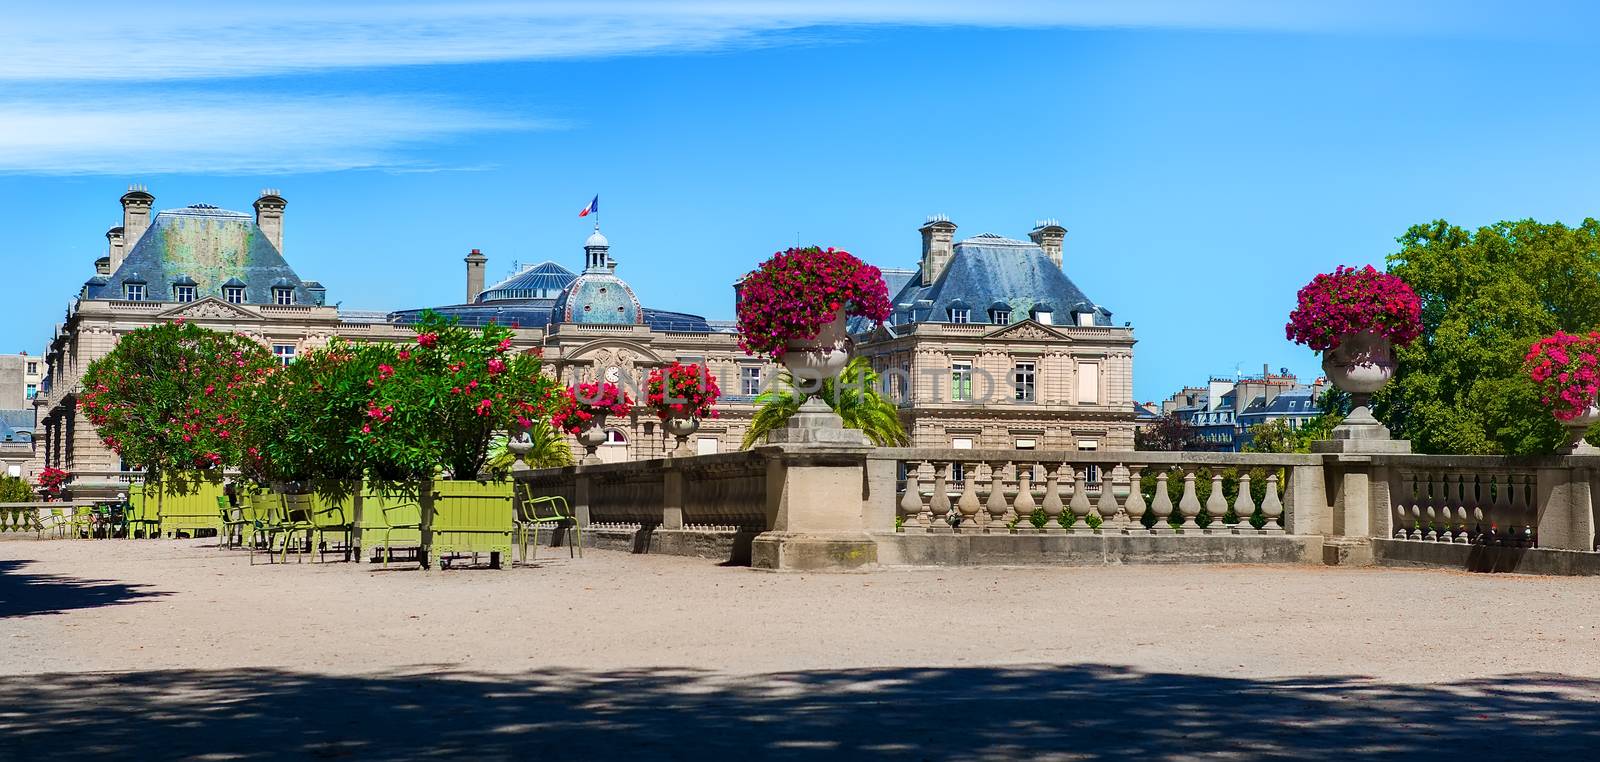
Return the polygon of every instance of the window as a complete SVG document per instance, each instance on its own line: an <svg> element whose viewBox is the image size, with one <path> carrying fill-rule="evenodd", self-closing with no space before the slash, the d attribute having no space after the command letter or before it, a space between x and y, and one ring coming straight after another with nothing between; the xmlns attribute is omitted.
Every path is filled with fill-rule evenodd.
<svg viewBox="0 0 1600 762"><path fill-rule="evenodd" d="M761 394L762 368L758 366L740 366L740 386L741 394L751 396Z"/></svg>
<svg viewBox="0 0 1600 762"><path fill-rule="evenodd" d="M273 287L274 304L279 305L290 305L294 304L294 296L293 289L289 287Z"/></svg>
<svg viewBox="0 0 1600 762"><path fill-rule="evenodd" d="M273 344L273 353L279 360L282 365L287 365L293 362L295 358L295 346L291 344Z"/></svg>
<svg viewBox="0 0 1600 762"><path fill-rule="evenodd" d="M1086 312L1082 313L1078 313L1078 326L1091 327L1095 325L1095 314L1091 312Z"/></svg>
<svg viewBox="0 0 1600 762"><path fill-rule="evenodd" d="M1053 321L1053 313L1048 310L1039 310L1034 312L1033 316L1034 320L1040 324L1047 325L1051 325Z"/></svg>
<svg viewBox="0 0 1600 762"><path fill-rule="evenodd" d="M949 322L955 324L965 324L970 322L970 310L966 309L961 309L951 308L949 311Z"/></svg>
<svg viewBox="0 0 1600 762"><path fill-rule="evenodd" d="M127 283L124 286L124 299L130 301L145 301L145 284Z"/></svg>
<svg viewBox="0 0 1600 762"><path fill-rule="evenodd" d="M1099 404L1099 363L1078 363L1078 403L1083 404Z"/></svg>
<svg viewBox="0 0 1600 762"><path fill-rule="evenodd" d="M178 285L173 287L173 291L174 301L181 303L190 302L196 300L196 287L188 285Z"/></svg>
<svg viewBox="0 0 1600 762"><path fill-rule="evenodd" d="M241 286L228 286L223 289L224 300L229 303L234 304L243 304L245 301L245 287Z"/></svg>
<svg viewBox="0 0 1600 762"><path fill-rule="evenodd" d="M1014 366L1013 381L1015 401L1032 402L1036 400L1036 387L1035 364L1031 362L1019 362Z"/></svg>
<svg viewBox="0 0 1600 762"><path fill-rule="evenodd" d="M617 428L608 428L606 431L606 445L626 445L628 440L625 434Z"/></svg>
<svg viewBox="0 0 1600 762"><path fill-rule="evenodd" d="M29 361L26 365L26 374L31 375L35 375L38 373L36 361Z"/></svg>
<svg viewBox="0 0 1600 762"><path fill-rule="evenodd" d="M951 366L951 401L972 401L972 363L968 361L952 361Z"/></svg>
<svg viewBox="0 0 1600 762"><path fill-rule="evenodd" d="M949 480L958 490L964 479L964 463L958 461L951 463L950 469ZM973 449L973 442L972 438L957 437L952 439L952 448L960 450L969 450Z"/></svg>
<svg viewBox="0 0 1600 762"><path fill-rule="evenodd" d="M1005 310L995 309L990 311L991 322L996 325L1008 325L1010 321L1011 310Z"/></svg>
<svg viewBox="0 0 1600 762"><path fill-rule="evenodd" d="M907 400L906 383L909 377L909 372L896 369L898 371L885 374L888 379L889 393L892 400L898 402Z"/></svg>
<svg viewBox="0 0 1600 762"><path fill-rule="evenodd" d="M37 392L37 384L26 384L25 398L31 400L36 398Z"/></svg>
<svg viewBox="0 0 1600 762"><path fill-rule="evenodd" d="M699 437L696 443L696 452L700 455L716 454L719 450L719 440L715 437Z"/></svg>
<svg viewBox="0 0 1600 762"><path fill-rule="evenodd" d="M1100 471L1097 465L1090 464L1085 466L1085 481L1089 484L1098 484L1100 480ZM1081 439L1077 443L1077 448L1080 451L1091 452L1098 450L1098 442L1095 440Z"/></svg>
<svg viewBox="0 0 1600 762"><path fill-rule="evenodd" d="M1030 437L1028 438L1017 438L1015 441L1015 448L1020 451L1032 451L1036 449L1037 440ZM1030 482L1036 484L1039 480L1039 475L1037 467L1033 465L1025 466L1019 462L1017 465L1019 478L1021 476L1025 467Z"/></svg>

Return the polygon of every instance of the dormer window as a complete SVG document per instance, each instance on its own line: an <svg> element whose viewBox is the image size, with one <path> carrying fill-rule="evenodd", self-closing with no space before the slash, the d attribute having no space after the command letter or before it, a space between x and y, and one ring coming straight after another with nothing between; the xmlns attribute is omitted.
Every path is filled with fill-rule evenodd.
<svg viewBox="0 0 1600 762"><path fill-rule="evenodd" d="M1095 325L1095 314L1091 312L1078 313L1078 325L1084 327L1091 327Z"/></svg>
<svg viewBox="0 0 1600 762"><path fill-rule="evenodd" d="M951 307L948 312L949 314L949 322L953 324L965 324L970 322L970 310L962 308L960 309Z"/></svg>
<svg viewBox="0 0 1600 762"><path fill-rule="evenodd" d="M224 286L223 291L224 302L235 304L243 304L245 301L245 295L246 289L242 286Z"/></svg>
<svg viewBox="0 0 1600 762"><path fill-rule="evenodd" d="M196 299L196 286L190 285L175 285L173 288L173 297L175 302L182 303L191 302Z"/></svg>
<svg viewBox="0 0 1600 762"><path fill-rule="evenodd" d="M272 289L274 305L294 305L294 293L293 288L284 286L277 286Z"/></svg>
<svg viewBox="0 0 1600 762"><path fill-rule="evenodd" d="M991 322L996 325L1009 325L1011 317L1011 310L1006 310L992 309L990 313Z"/></svg>
<svg viewBox="0 0 1600 762"><path fill-rule="evenodd" d="M145 284L141 283L124 283L124 299L128 301L145 301Z"/></svg>

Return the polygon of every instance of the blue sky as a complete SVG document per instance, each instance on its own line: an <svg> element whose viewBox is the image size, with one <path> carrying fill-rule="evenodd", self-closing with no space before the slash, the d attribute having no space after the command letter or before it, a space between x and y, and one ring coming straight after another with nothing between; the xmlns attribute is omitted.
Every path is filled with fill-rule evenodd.
<svg viewBox="0 0 1600 762"><path fill-rule="evenodd" d="M967 235L990 231L1020 238L1038 217L1058 217L1067 228L1066 271L1089 295L1137 328L1136 396L1151 400L1210 375L1282 367L1315 376L1316 357L1282 338L1296 288L1336 264L1380 263L1408 225L1442 217L1469 226L1522 217L1575 223L1599 210L1595 44L1584 32L1598 19L1581 4L1172 2L318 3L265 4L75 4L72 11L13 11L0 32L0 259L13 284L0 350L39 352L121 216L117 198L131 181L148 185L161 209L203 202L246 211L261 187L280 188L288 201L285 253L303 277L320 280L345 307L395 309L460 301L466 251L484 249L492 281L520 262L554 259L576 269L589 224L575 214L597 192L620 270L648 305L730 319L732 281L774 250L799 242L844 247L881 266L914 266L923 218L943 212Z"/></svg>

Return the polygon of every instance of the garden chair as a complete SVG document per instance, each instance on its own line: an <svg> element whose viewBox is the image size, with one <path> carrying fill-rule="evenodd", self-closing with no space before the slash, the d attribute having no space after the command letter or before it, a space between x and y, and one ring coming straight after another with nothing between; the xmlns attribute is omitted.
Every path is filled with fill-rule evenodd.
<svg viewBox="0 0 1600 762"><path fill-rule="evenodd" d="M305 539L305 552L309 552L313 534L316 528L311 519L314 512L311 494L285 494L280 496L280 518L274 528L284 536L280 561L286 563L289 550L294 543L295 536L299 534ZM305 560L302 555L297 557L297 562Z"/></svg>
<svg viewBox="0 0 1600 762"><path fill-rule="evenodd" d="M265 549L269 560L275 551L275 538L284 531L284 514L281 495L267 490L251 493L249 498L253 513L250 529L250 541L248 545L250 552L250 562L253 566L256 551Z"/></svg>
<svg viewBox="0 0 1600 762"><path fill-rule="evenodd" d="M147 540L159 536L160 520L158 513L151 511L151 503L148 498L146 489L141 485L131 489L128 495L128 500L124 508L124 524L126 528L126 538L134 539L137 532L142 529Z"/></svg>
<svg viewBox="0 0 1600 762"><path fill-rule="evenodd" d="M342 535L345 560L349 560L352 548L355 525L353 521L347 514L343 503L336 503L318 494L306 495L309 501L307 518L311 525L306 535L312 540L312 547L318 551L318 560L322 560L323 554L327 548L327 535L331 533ZM347 495L346 502L350 501L351 497Z"/></svg>
<svg viewBox="0 0 1600 762"><path fill-rule="evenodd" d="M39 531L41 535L46 530L51 530L59 539L65 539L71 522L69 516L60 508L50 508L48 513L40 518Z"/></svg>
<svg viewBox="0 0 1600 762"><path fill-rule="evenodd" d="M569 540L569 557L582 556L582 543L581 526L573 514L565 497L557 495L534 496L532 485L517 483L518 494L515 529L523 563L530 561L528 553L530 535L536 559L540 527L547 525L554 529L570 521L573 535Z"/></svg>
<svg viewBox="0 0 1600 762"><path fill-rule="evenodd" d="M370 491L363 494L362 553L366 552L369 547L382 549L383 565L387 569L394 547L412 548L421 553L421 508L418 500L401 495L388 495ZM374 545L368 542L368 537L382 537Z"/></svg>
<svg viewBox="0 0 1600 762"><path fill-rule="evenodd" d="M93 506L76 506L69 509L69 525L73 539L84 538L93 538L95 527L95 515Z"/></svg>
<svg viewBox="0 0 1600 762"><path fill-rule="evenodd" d="M237 510L230 504L226 496L218 496L216 499L222 526L218 546L222 548L230 548L242 546L249 531L251 520L246 514L250 504L247 498Z"/></svg>

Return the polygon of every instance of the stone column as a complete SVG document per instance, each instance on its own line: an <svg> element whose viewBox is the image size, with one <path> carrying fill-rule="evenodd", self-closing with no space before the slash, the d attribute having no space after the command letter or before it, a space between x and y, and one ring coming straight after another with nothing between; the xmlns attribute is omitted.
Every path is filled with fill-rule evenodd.
<svg viewBox="0 0 1600 762"><path fill-rule="evenodd" d="M1537 538L1539 547L1544 548L1581 551L1593 551L1595 546L1595 526L1591 469L1584 467L1539 468L1537 476Z"/></svg>

